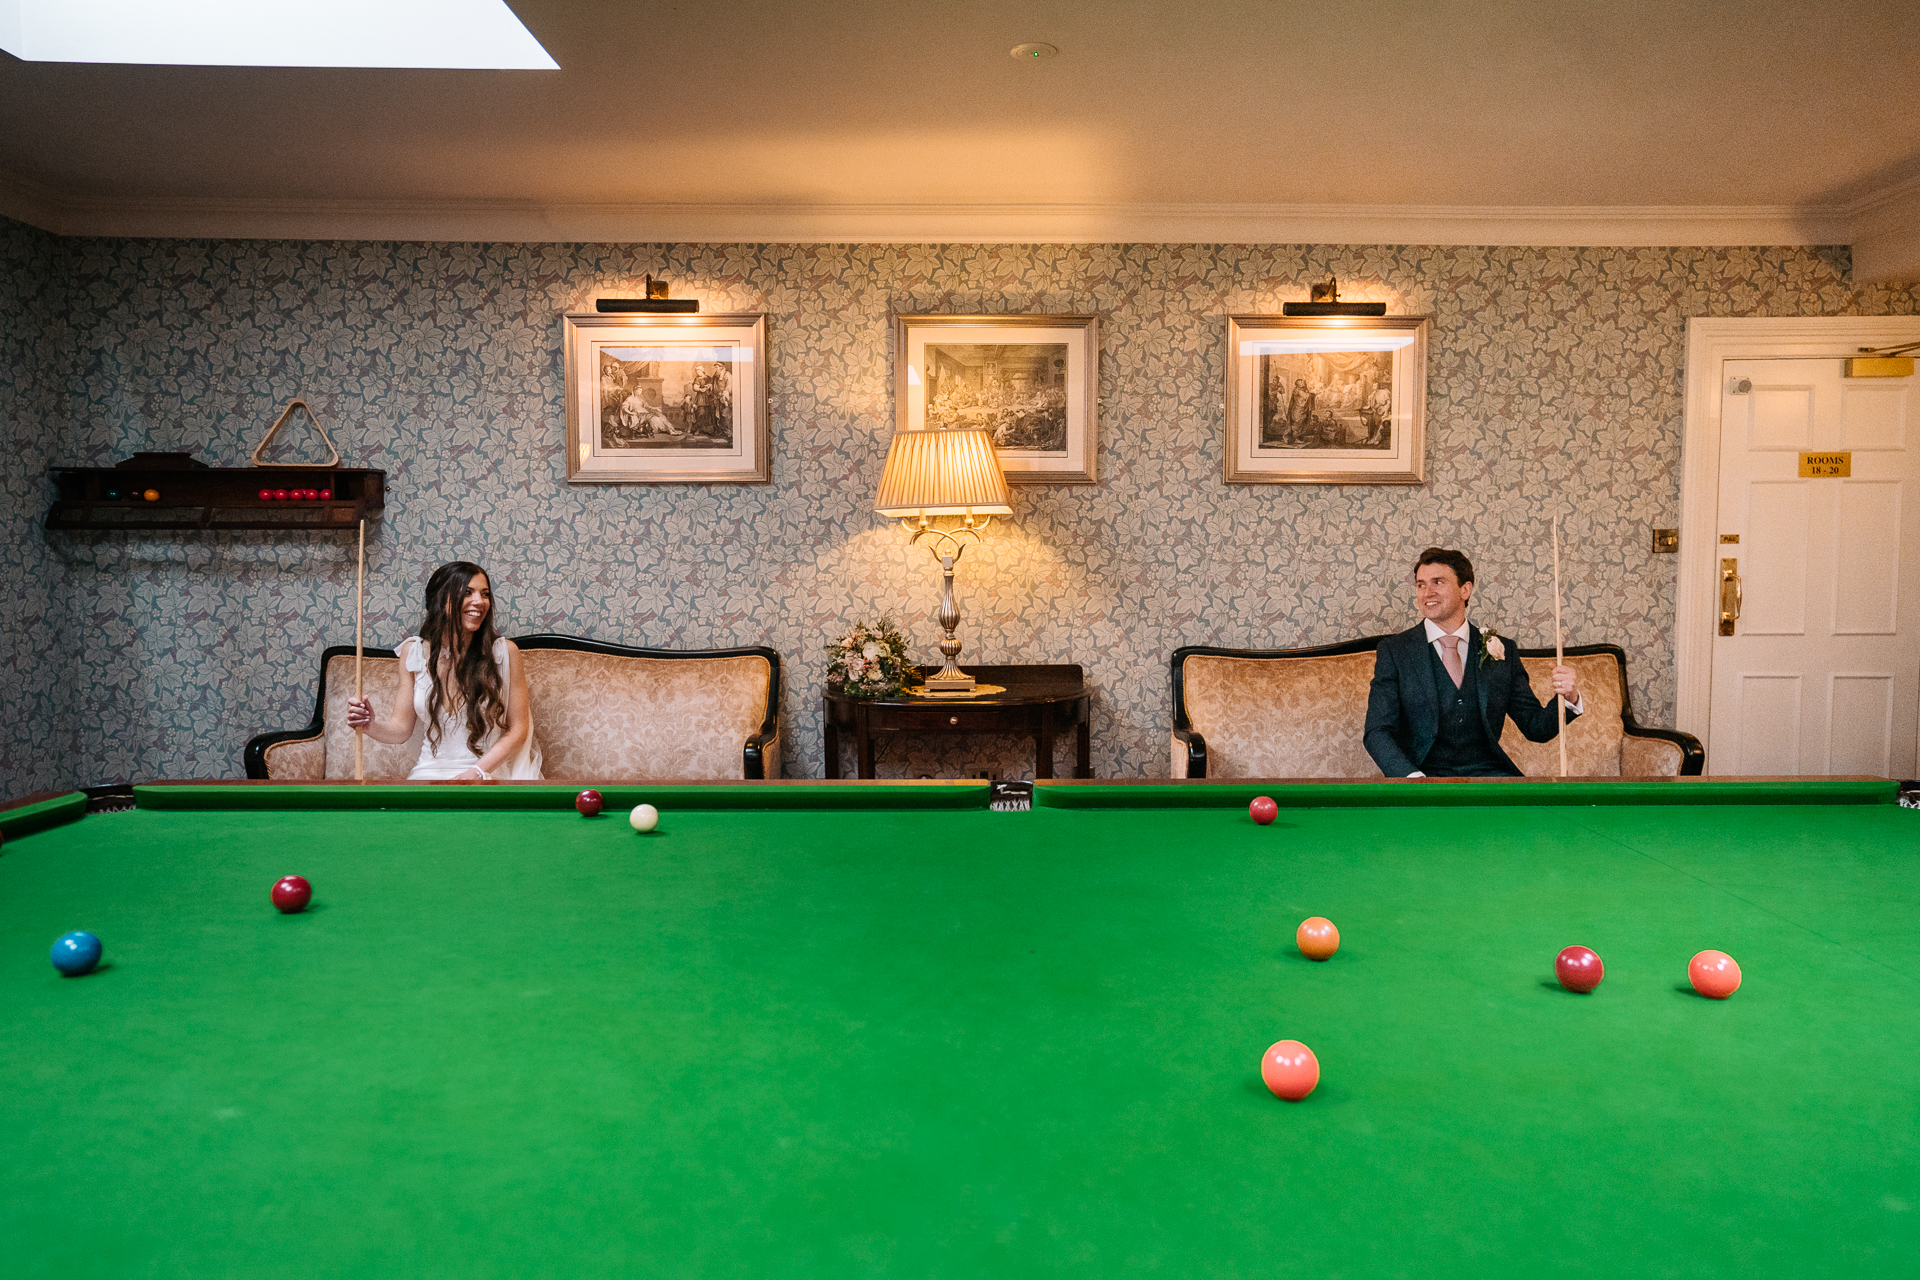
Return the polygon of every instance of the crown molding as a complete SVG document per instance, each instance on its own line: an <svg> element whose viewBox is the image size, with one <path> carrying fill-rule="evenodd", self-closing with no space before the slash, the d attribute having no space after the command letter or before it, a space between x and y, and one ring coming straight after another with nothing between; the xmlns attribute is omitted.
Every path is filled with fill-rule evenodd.
<svg viewBox="0 0 1920 1280"><path fill-rule="evenodd" d="M1844 210L1847 217L1854 219L1869 218L1891 206L1908 204L1920 198L1920 172L1912 176L1866 194L1846 206Z"/></svg>
<svg viewBox="0 0 1920 1280"><path fill-rule="evenodd" d="M1389 206L1344 204L758 205L736 204L567 204L500 200L390 201L84 197L0 171L0 213L60 235L128 238L689 243L1218 243L1617 246L1851 244L1857 220L1902 203L1903 191L1893 188L1848 206Z"/></svg>
<svg viewBox="0 0 1920 1280"><path fill-rule="evenodd" d="M51 187L0 168L0 215L57 234L63 234L62 225L66 220L67 204Z"/></svg>
<svg viewBox="0 0 1920 1280"><path fill-rule="evenodd" d="M1848 209L1853 229L1852 239L1855 279L1862 283L1920 283L1920 174L1858 200Z"/></svg>

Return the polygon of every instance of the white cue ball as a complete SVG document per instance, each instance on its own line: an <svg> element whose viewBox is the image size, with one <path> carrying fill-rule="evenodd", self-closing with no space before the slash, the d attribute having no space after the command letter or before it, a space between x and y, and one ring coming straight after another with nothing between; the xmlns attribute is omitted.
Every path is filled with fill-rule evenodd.
<svg viewBox="0 0 1920 1280"><path fill-rule="evenodd" d="M635 807L630 813L630 823L636 832L649 832L655 829L659 816L657 809L653 805L644 803Z"/></svg>

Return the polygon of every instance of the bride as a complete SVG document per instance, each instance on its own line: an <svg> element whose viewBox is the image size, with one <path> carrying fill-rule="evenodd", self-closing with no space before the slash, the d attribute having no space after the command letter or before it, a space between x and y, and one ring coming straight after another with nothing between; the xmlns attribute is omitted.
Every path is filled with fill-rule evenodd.
<svg viewBox="0 0 1920 1280"><path fill-rule="evenodd" d="M425 616L418 636L407 638L398 649L403 671L392 709L385 719L375 719L370 698L348 699L347 726L385 744L402 744L410 739L420 719L429 725L409 780L541 779L541 754L534 740L527 684L518 648L493 630L493 604L488 577L478 564L460 561L438 567L427 583Z"/></svg>

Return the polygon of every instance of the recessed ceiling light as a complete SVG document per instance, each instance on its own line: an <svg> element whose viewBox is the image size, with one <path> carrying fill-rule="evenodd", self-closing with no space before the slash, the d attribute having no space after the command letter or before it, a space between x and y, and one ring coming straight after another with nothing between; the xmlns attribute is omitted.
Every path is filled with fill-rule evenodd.
<svg viewBox="0 0 1920 1280"><path fill-rule="evenodd" d="M1010 52L1010 56L1017 60L1030 61L1058 56L1059 51L1057 47L1047 43L1034 42L1017 45Z"/></svg>
<svg viewBox="0 0 1920 1280"><path fill-rule="evenodd" d="M0 0L0 48L25 61L201 66L560 69L503 0L328 0L324 3L288 3L281 0Z"/></svg>

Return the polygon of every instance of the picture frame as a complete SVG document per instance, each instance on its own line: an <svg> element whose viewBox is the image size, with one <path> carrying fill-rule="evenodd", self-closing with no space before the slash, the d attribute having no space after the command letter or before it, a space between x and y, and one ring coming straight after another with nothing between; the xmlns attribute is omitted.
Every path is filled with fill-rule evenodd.
<svg viewBox="0 0 1920 1280"><path fill-rule="evenodd" d="M1427 353L1430 316L1328 317L1229 315L1226 323L1224 483L1260 483L1418 485L1424 483L1424 441Z"/></svg>
<svg viewBox="0 0 1920 1280"><path fill-rule="evenodd" d="M771 479L770 419L767 408L766 313L592 313L564 315L567 477L570 484L769 483Z"/></svg>
<svg viewBox="0 0 1920 1280"><path fill-rule="evenodd" d="M896 431L975 426L991 430L1004 473L1011 484L1097 484L1099 339L1096 315L971 314L896 314L894 330Z"/></svg>

